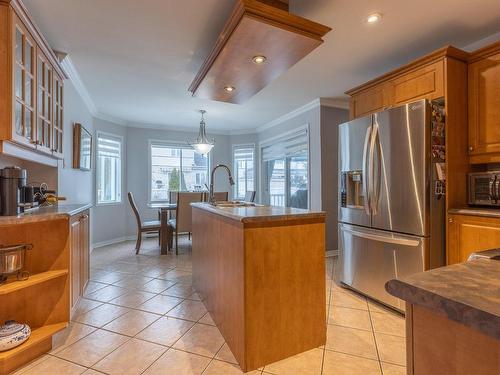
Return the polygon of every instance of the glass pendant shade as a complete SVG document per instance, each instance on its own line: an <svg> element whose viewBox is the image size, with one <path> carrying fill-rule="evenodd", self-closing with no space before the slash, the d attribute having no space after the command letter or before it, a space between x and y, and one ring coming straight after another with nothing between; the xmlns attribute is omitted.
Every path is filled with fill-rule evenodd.
<svg viewBox="0 0 500 375"><path fill-rule="evenodd" d="M211 151L214 146L214 139L209 140L206 134L206 125L204 119L205 110L200 110L202 117L200 123L199 133L197 139L193 141L189 142L189 143L194 149L198 153L206 155Z"/></svg>

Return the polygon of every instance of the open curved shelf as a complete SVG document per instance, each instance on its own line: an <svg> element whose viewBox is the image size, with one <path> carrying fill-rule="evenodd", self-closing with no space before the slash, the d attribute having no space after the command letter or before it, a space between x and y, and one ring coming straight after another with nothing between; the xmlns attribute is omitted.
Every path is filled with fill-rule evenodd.
<svg viewBox="0 0 500 375"><path fill-rule="evenodd" d="M22 344L16 347L11 349L4 352L0 352L0 368L2 363L18 355L23 353L25 351L49 338L54 334L64 329L68 326L68 322L46 325L33 330L28 340Z"/></svg>
<svg viewBox="0 0 500 375"><path fill-rule="evenodd" d="M63 269L61 270L52 270L32 275L26 280L19 281L15 279L11 280L8 280L6 284L0 285L0 296L15 292L38 284L46 282L50 280L64 276L68 274L68 269Z"/></svg>

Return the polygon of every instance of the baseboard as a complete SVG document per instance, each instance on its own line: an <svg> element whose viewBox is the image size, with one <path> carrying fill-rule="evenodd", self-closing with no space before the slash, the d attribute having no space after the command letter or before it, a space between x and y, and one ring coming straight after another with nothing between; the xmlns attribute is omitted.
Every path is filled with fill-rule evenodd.
<svg viewBox="0 0 500 375"><path fill-rule="evenodd" d="M125 237L121 237L109 240L96 243L92 244L92 246L91 251L97 248L98 248L119 243L127 241L136 239L136 236L123 236Z"/></svg>
<svg viewBox="0 0 500 375"><path fill-rule="evenodd" d="M330 250L326 251L326 257L334 257L339 255L339 250Z"/></svg>

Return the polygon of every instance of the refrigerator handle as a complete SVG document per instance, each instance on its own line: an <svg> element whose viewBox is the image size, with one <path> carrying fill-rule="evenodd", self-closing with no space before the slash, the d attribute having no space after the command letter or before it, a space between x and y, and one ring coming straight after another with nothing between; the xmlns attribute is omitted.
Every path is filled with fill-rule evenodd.
<svg viewBox="0 0 500 375"><path fill-rule="evenodd" d="M341 224L341 230L348 233L352 234L354 236L375 241L413 247L416 247L420 245L420 241L400 237L392 233L387 236L361 231L354 229L349 228Z"/></svg>
<svg viewBox="0 0 500 375"><path fill-rule="evenodd" d="M378 213L378 208L381 184L381 162L380 158L381 154L381 149L379 133L379 127L377 115L375 113L374 118L373 129L371 138L370 149L370 173L370 203L372 214L375 215ZM377 149L378 156L375 162L375 149ZM375 176L375 168L377 168L377 173Z"/></svg>
<svg viewBox="0 0 500 375"><path fill-rule="evenodd" d="M367 215L371 215L370 206L370 193L369 164L370 162L368 156L368 147L369 147L372 130L371 125L366 132L364 145L363 150L363 163L362 167L363 189L363 195L364 197L363 202L365 211Z"/></svg>

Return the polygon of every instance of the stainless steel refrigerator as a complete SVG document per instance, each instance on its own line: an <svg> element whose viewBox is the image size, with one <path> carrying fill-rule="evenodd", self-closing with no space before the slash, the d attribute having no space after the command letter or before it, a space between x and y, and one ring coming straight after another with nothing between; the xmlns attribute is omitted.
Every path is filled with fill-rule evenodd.
<svg viewBox="0 0 500 375"><path fill-rule="evenodd" d="M340 125L339 130L339 259L338 281L374 299L400 310L404 310L404 302L388 294L384 287L387 280L423 271L443 265L445 261L444 236L444 177L439 173L444 164L444 118L436 118L436 114L442 117L443 110L439 105L423 100L381 112Z"/></svg>

